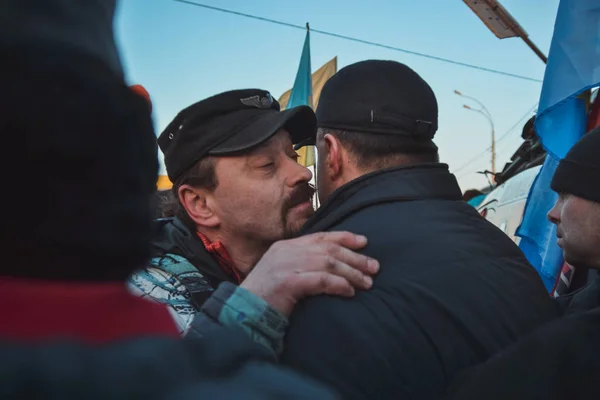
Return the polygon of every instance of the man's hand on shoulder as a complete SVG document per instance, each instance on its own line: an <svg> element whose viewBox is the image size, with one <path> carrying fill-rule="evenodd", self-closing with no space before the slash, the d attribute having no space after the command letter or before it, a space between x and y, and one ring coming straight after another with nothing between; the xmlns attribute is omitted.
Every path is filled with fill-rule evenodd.
<svg viewBox="0 0 600 400"><path fill-rule="evenodd" d="M336 295L350 297L354 295L356 289L369 289L372 285L372 277L379 269L379 262L356 252L366 246L368 238L348 232L320 232L294 239L274 243L240 286L264 299L272 307L287 316L291 313L296 303L304 297L322 294Z"/></svg>

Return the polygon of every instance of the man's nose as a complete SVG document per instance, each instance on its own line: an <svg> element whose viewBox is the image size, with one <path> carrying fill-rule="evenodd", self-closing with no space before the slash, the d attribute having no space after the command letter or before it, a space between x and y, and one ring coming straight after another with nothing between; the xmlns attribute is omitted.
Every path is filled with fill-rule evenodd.
<svg viewBox="0 0 600 400"><path fill-rule="evenodd" d="M299 184L306 183L310 182L313 176L312 172L306 167L298 163L294 162L291 168L290 175L288 181L288 185L293 188Z"/></svg>
<svg viewBox="0 0 600 400"><path fill-rule="evenodd" d="M558 224L560 221L560 210L557 202L552 209L548 212L547 217L550 222L554 224Z"/></svg>

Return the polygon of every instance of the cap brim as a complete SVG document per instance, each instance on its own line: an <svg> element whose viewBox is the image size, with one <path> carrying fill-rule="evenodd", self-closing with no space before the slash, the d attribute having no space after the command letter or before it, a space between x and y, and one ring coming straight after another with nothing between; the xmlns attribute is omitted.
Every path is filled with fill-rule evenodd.
<svg viewBox="0 0 600 400"><path fill-rule="evenodd" d="M306 106L299 106L280 112L273 112L267 113L251 123L242 129L230 138L211 149L209 154L214 155L222 155L233 154L249 150L265 142L278 132L283 129L290 133L293 144L297 144L311 141L314 143L316 136L317 124L316 117L312 109Z"/></svg>

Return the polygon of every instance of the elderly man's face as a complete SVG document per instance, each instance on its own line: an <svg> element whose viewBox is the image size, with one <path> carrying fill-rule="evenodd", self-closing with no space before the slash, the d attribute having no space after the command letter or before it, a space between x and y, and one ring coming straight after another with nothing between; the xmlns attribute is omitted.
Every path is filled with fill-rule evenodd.
<svg viewBox="0 0 600 400"><path fill-rule="evenodd" d="M579 265L596 269L600 269L600 203L596 203L570 194L560 194L559 199L548 215L548 219L556 225L558 241L558 245L563 249L565 258L568 263L575 266Z"/></svg>

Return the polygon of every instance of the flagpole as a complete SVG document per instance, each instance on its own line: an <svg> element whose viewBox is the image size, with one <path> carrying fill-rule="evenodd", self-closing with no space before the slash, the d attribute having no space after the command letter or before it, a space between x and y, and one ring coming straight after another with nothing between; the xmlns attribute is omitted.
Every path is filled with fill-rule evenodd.
<svg viewBox="0 0 600 400"><path fill-rule="evenodd" d="M282 95L279 100L282 109L288 109L294 107L303 105L308 106L313 110L317 108L318 104L318 99L325 83L329 78L337 72L337 56L330 60L313 73L312 73L310 53L310 23L306 22L306 34L298 69L293 87ZM311 184L314 184L316 189L316 183L318 179L316 163L317 156L315 146L309 146L299 151L299 163L311 170L312 175ZM312 203L316 207L320 205L316 195ZM295 147L301 143L295 143ZM313 99L313 92L316 97Z"/></svg>
<svg viewBox="0 0 600 400"><path fill-rule="evenodd" d="M315 147L315 163L313 166L315 185L315 197L314 201L315 205L315 208L319 208L319 202L318 191L317 180L318 182L317 175L317 166L316 159L318 155L316 151L316 144ZM307 33L310 33L310 29L309 22L306 22L306 27ZM311 104L309 106L313 109L312 98L311 96L310 100Z"/></svg>

